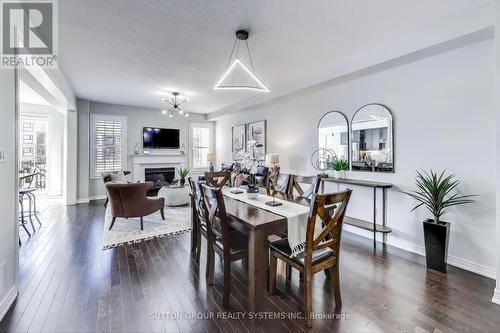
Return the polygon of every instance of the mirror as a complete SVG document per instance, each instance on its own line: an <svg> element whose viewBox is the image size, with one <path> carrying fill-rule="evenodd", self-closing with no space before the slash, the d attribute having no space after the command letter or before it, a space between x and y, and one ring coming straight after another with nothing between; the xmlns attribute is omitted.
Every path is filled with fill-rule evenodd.
<svg viewBox="0 0 500 333"><path fill-rule="evenodd" d="M351 127L351 167L353 171L384 172L394 172L393 130L393 118L389 109L383 105L379 104L369 104L359 109L353 117Z"/></svg>
<svg viewBox="0 0 500 333"><path fill-rule="evenodd" d="M336 111L332 111L325 114L321 119L318 126L318 141L319 151L329 150L333 152L334 158L341 160L349 161L349 148L348 121L346 117L343 113Z"/></svg>

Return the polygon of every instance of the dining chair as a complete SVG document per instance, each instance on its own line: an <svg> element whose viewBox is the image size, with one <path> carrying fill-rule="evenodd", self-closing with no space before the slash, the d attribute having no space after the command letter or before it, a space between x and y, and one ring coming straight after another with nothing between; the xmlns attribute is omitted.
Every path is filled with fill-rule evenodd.
<svg viewBox="0 0 500 333"><path fill-rule="evenodd" d="M34 234L36 231L33 222L33 216L41 227L42 224L38 216L38 212L36 206L36 197L34 193L36 190L36 178L39 174L39 168L34 168L32 172L29 174L19 177L19 183L18 181L19 190L20 216L22 226L26 231L25 225L27 224L26 217L28 217ZM24 207L24 202L27 198L29 206L26 211Z"/></svg>
<svg viewBox="0 0 500 333"><path fill-rule="evenodd" d="M277 258L303 273L305 277L304 297L305 303L305 314L307 327L311 327L312 321L310 316L312 312L312 281L313 275L326 269L330 270L330 279L334 294L336 308L340 308L342 303L341 296L339 276L339 260L342 225L346 210L352 191L349 189L341 192L329 194L313 194L308 217L307 228L305 236L306 244L304 252L294 257L291 257L292 252L287 239L282 239L268 244L270 251L269 288L270 294L274 294L276 289L276 280ZM320 233L316 237L314 233L317 215L323 223L323 227ZM334 204L338 207L334 212L332 216L326 207Z"/></svg>
<svg viewBox="0 0 500 333"><path fill-rule="evenodd" d="M196 233L195 238L195 245L196 253L195 260L198 265L200 261L201 247L201 237L203 236L206 240L208 245L207 221L206 218L205 210L204 212L205 206L203 200L203 196L202 192L201 183L188 178L192 191L193 217L196 230L192 231ZM208 277L208 266L207 264L206 276ZM207 252L208 255L208 249Z"/></svg>
<svg viewBox="0 0 500 333"><path fill-rule="evenodd" d="M223 306L225 309L229 308L231 281L231 263L235 261L242 260L245 267L247 266L248 256L248 236L236 230L231 230L230 225L230 220L227 215L223 195L221 189L212 187L206 185L202 185L205 219L208 223L207 233L208 235L208 284L213 286L213 281L215 265L215 254L219 255L223 262L224 287L223 296Z"/></svg>
<svg viewBox="0 0 500 333"><path fill-rule="evenodd" d="M205 172L205 181L207 185L217 188L221 188L225 186L231 178L231 172L225 171L221 171L217 172Z"/></svg>
<svg viewBox="0 0 500 333"><path fill-rule="evenodd" d="M286 199L289 191L290 182L290 178L291 178L289 174L286 174L280 173L277 181L275 181L269 177L268 178L266 182L266 191L267 195L274 196L278 194L282 199Z"/></svg>
<svg viewBox="0 0 500 333"><path fill-rule="evenodd" d="M291 198L296 198L311 199L314 193L318 193L321 182L317 176L310 176L290 175L290 184L288 192L288 196Z"/></svg>

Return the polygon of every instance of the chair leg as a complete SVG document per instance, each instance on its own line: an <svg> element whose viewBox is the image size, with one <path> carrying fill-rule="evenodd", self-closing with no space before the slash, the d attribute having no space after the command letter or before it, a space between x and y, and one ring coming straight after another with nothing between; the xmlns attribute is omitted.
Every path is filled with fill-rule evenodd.
<svg viewBox="0 0 500 333"><path fill-rule="evenodd" d="M109 228L109 230L111 230L115 222L116 218L117 217L113 217L112 220L111 224Z"/></svg>
<svg viewBox="0 0 500 333"><path fill-rule="evenodd" d="M334 294L335 302L336 307L340 307L342 304L341 294L340 287L339 271L339 267L338 262L336 265L330 268L330 274L332 278L331 281L331 285L334 290Z"/></svg>
<svg viewBox="0 0 500 333"><path fill-rule="evenodd" d="M197 232L195 236L196 247L194 251L195 251L195 261L198 265L200 263L201 251L201 233L199 232ZM208 255L208 251L207 249L207 253Z"/></svg>
<svg viewBox="0 0 500 333"><path fill-rule="evenodd" d="M331 280L331 276L330 271L329 269L325 269L324 272L325 275L328 280Z"/></svg>
<svg viewBox="0 0 500 333"><path fill-rule="evenodd" d="M163 207L160 211L162 219L163 220L165 220L164 209Z"/></svg>
<svg viewBox="0 0 500 333"><path fill-rule="evenodd" d="M276 281L277 261L277 257L275 257L271 250L270 254L270 258L269 277L269 294L274 295L276 290Z"/></svg>
<svg viewBox="0 0 500 333"><path fill-rule="evenodd" d="M24 203L23 196L20 196L19 200L21 208L21 225L25 231L28 235L30 238L31 236L31 234L26 227L25 215L24 210Z"/></svg>
<svg viewBox="0 0 500 333"><path fill-rule="evenodd" d="M107 197L106 196L106 200L104 206L106 209L109 201L109 198Z"/></svg>
<svg viewBox="0 0 500 333"><path fill-rule="evenodd" d="M140 217L140 219L141 231L143 231L144 230L143 225L143 217Z"/></svg>
<svg viewBox="0 0 500 333"><path fill-rule="evenodd" d="M245 273L248 273L248 269L249 261L248 257L245 257L242 261L243 266Z"/></svg>
<svg viewBox="0 0 500 333"><path fill-rule="evenodd" d="M223 308L225 309L229 309L230 298L231 280L231 262L229 256L222 261L224 261L223 265L224 269L224 280L223 301Z"/></svg>
<svg viewBox="0 0 500 333"><path fill-rule="evenodd" d="M36 206L36 197L33 193L29 194L32 196L33 200L33 214L39 225L42 226L42 224L39 218L38 219L38 214Z"/></svg>
<svg viewBox="0 0 500 333"><path fill-rule="evenodd" d="M292 266L287 264L285 266L286 273L285 271L286 277L287 280L291 280L292 270Z"/></svg>
<svg viewBox="0 0 500 333"><path fill-rule="evenodd" d="M309 271L305 271L305 284L304 289L305 295L304 300L305 298L305 308L306 326L309 328L313 327L312 326L312 320L311 316L312 312L312 275Z"/></svg>
<svg viewBox="0 0 500 333"><path fill-rule="evenodd" d="M211 249L207 249L207 265L206 270L207 284L209 285L213 285L214 272L215 266L215 252Z"/></svg>

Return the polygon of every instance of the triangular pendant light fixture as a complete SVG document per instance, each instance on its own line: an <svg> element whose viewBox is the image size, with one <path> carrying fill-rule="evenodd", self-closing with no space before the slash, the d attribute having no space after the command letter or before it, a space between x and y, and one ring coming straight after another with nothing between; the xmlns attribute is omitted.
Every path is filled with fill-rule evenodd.
<svg viewBox="0 0 500 333"><path fill-rule="evenodd" d="M240 30L236 32L236 39L228 63L227 67L225 72L216 84L214 89L219 90L252 90L265 92L269 92L269 90L263 82L255 73L248 45L248 32L244 30ZM242 62L238 56L239 46L239 41L244 41L246 46L251 67L251 69L249 68ZM236 50L235 58L233 61L233 56Z"/></svg>

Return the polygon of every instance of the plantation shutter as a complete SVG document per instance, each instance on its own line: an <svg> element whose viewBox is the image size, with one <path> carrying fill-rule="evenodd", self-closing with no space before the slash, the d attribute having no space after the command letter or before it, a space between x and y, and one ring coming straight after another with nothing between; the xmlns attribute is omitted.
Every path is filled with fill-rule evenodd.
<svg viewBox="0 0 500 333"><path fill-rule="evenodd" d="M94 133L93 138L94 142L93 161L93 177L100 177L102 173L123 170L126 160L126 146L125 142L126 128L126 118L113 116L95 115L94 120Z"/></svg>

